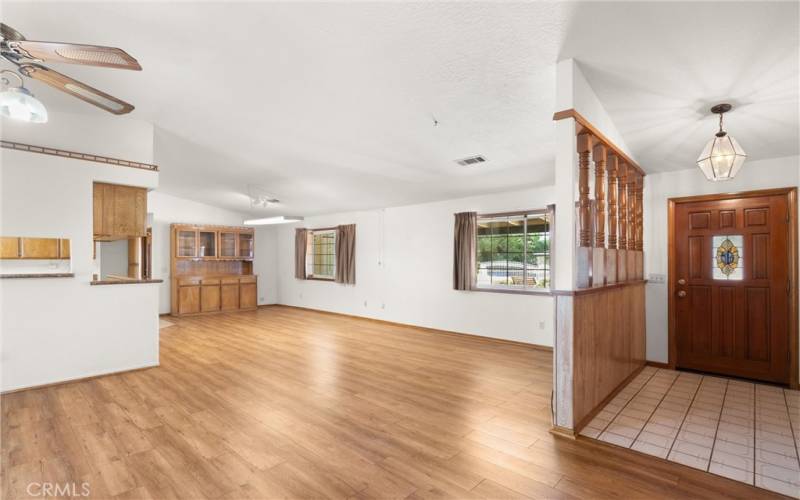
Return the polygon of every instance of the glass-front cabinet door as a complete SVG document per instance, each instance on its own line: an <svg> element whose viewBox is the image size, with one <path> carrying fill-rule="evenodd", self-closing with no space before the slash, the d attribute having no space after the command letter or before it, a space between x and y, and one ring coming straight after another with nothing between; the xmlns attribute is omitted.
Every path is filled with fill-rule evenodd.
<svg viewBox="0 0 800 500"><path fill-rule="evenodd" d="M197 243L197 231L193 230L177 230L176 240L177 246L176 253L177 251L176 257L192 258L198 256Z"/></svg>
<svg viewBox="0 0 800 500"><path fill-rule="evenodd" d="M216 247L217 231L199 231L199 235L198 239L199 243L199 256L203 258L216 258Z"/></svg>
<svg viewBox="0 0 800 500"><path fill-rule="evenodd" d="M219 234L219 256L222 258L237 258L237 247L238 233L234 232L227 232L221 231Z"/></svg>
<svg viewBox="0 0 800 500"><path fill-rule="evenodd" d="M238 254L240 258L250 259L254 257L253 233L239 233L239 250Z"/></svg>

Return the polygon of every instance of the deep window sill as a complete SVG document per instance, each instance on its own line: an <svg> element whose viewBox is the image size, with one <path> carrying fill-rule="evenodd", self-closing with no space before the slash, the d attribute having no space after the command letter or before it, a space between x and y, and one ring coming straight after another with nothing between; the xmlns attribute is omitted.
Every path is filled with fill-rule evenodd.
<svg viewBox="0 0 800 500"><path fill-rule="evenodd" d="M308 280L320 281L335 282L335 278L320 277L310 276L309 276L305 278Z"/></svg>

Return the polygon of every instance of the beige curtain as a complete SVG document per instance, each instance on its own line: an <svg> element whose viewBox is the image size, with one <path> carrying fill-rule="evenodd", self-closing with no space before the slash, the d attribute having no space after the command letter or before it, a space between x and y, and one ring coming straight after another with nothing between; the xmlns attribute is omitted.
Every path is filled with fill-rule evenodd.
<svg viewBox="0 0 800 500"><path fill-rule="evenodd" d="M336 282L348 284L355 284L355 249L356 227L355 223L347 225L341 225L337 227L336 242L336 274L335 278Z"/></svg>
<svg viewBox="0 0 800 500"><path fill-rule="evenodd" d="M477 212L464 212L455 214L454 247L454 289L459 290L471 290L475 288L477 276L476 263Z"/></svg>
<svg viewBox="0 0 800 500"><path fill-rule="evenodd" d="M307 241L308 230L304 228L296 228L295 243L295 277L298 279L306 279L306 263Z"/></svg>

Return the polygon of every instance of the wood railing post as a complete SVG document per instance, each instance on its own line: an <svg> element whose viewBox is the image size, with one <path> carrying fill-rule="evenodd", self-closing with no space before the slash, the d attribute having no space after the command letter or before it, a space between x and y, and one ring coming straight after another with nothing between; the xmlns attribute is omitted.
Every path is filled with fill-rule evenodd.
<svg viewBox="0 0 800 500"><path fill-rule="evenodd" d="M606 282L605 259L606 258L605 249L606 195L605 175L607 156L607 149L605 145L599 142L593 146L592 157L595 167L594 197L595 203L594 226L594 246L592 254L592 286L603 286Z"/></svg>
<svg viewBox="0 0 800 500"><path fill-rule="evenodd" d="M577 150L579 157L578 167L579 213L579 238L576 254L576 288L585 288L591 286L591 244L592 240L591 229L591 220L589 180L589 157L592 147L593 137L589 134L584 133L577 136Z"/></svg>
<svg viewBox="0 0 800 500"><path fill-rule="evenodd" d="M636 227L635 229L637 208L636 187L638 172L632 171L628 173L626 186L627 210L627 252L626 263L627 267L626 272L627 280L631 280L636 279L635 265L636 261L635 253L636 247Z"/></svg>
<svg viewBox="0 0 800 500"><path fill-rule="evenodd" d="M608 155L607 165L608 217L608 227L607 248L605 265L606 283L617 283L617 219L618 215L617 194L618 157L613 152Z"/></svg>
<svg viewBox="0 0 800 500"><path fill-rule="evenodd" d="M619 282L627 281L627 265L626 261L627 253L627 213L628 207L627 188L628 168L625 162L620 161L618 164L618 177L617 181L618 195L618 239L617 278Z"/></svg>
<svg viewBox="0 0 800 500"><path fill-rule="evenodd" d="M643 268L643 212L644 208L643 201L643 185L644 179L642 175L637 176L636 191L636 205L637 209L636 218L636 234L635 245L636 251L635 274L637 279L644 279Z"/></svg>

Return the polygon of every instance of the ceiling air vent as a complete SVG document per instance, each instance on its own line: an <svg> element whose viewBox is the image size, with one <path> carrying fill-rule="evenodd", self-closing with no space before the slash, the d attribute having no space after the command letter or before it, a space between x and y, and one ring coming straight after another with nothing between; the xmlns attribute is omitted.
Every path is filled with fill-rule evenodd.
<svg viewBox="0 0 800 500"><path fill-rule="evenodd" d="M456 159L456 163L463 166L467 166L485 162L487 161L485 157L481 156L473 156L465 158L457 160Z"/></svg>

